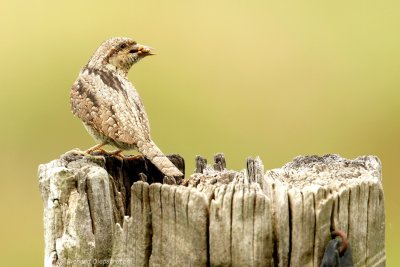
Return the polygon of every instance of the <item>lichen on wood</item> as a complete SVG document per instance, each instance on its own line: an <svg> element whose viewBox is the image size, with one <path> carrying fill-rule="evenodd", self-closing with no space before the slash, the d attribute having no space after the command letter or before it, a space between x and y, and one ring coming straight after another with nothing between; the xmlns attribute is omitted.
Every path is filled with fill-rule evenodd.
<svg viewBox="0 0 400 267"><path fill-rule="evenodd" d="M147 159L123 160L116 157L101 155L88 155L78 150L73 150L50 162L39 166L39 182L44 208L45 250L45 266L319 266L332 230L339 229L347 233L355 266L385 266L383 190L381 180L381 168L379 158L372 156L360 157L354 160L347 160L336 155L314 156L300 156L281 168L265 171L260 158L247 158L246 170L236 171L227 169L225 157L221 153L216 155L211 165L201 156L196 156L196 171L185 180L165 177ZM170 160L184 173L184 160L178 155L170 155Z"/></svg>

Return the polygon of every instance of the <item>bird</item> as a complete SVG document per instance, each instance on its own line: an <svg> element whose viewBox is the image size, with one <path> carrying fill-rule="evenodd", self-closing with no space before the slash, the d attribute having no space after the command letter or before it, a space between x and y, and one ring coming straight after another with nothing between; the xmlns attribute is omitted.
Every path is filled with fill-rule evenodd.
<svg viewBox="0 0 400 267"><path fill-rule="evenodd" d="M139 44L131 38L125 37L113 37L103 42L97 49L87 63L81 70L70 91L70 104L72 113L81 120L89 133L98 143L84 152L89 153L99 150L112 155L128 158L121 153L125 150L136 150L149 160L165 175L169 177L183 176L182 172L169 160L152 140L150 134L150 127L147 114L137 91L127 76L132 66L142 59L150 55L154 55L154 49L148 46ZM105 145L110 145L118 149L112 152L106 152L101 148Z"/></svg>

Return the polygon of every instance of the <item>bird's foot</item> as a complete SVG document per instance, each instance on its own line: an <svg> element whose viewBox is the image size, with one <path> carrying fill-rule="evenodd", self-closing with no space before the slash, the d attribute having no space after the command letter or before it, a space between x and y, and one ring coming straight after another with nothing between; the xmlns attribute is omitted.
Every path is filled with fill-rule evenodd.
<svg viewBox="0 0 400 267"><path fill-rule="evenodd" d="M90 155L99 156L109 155L111 153L101 148L98 149L94 150L93 150L89 152Z"/></svg>
<svg viewBox="0 0 400 267"><path fill-rule="evenodd" d="M123 150L122 149L118 149L114 151L107 152L105 153L109 156L113 156L118 158L122 160L136 160L144 158L144 156L143 155L127 156L126 156L123 154L122 153Z"/></svg>
<svg viewBox="0 0 400 267"><path fill-rule="evenodd" d="M119 149L111 151L107 151L103 149L99 148L101 149L97 149L91 152L93 153L91 154L100 155L112 157L116 157L122 160L123 159L126 157L121 153L124 150Z"/></svg>
<svg viewBox="0 0 400 267"><path fill-rule="evenodd" d="M121 152L124 150L118 149L117 150L111 151L107 153L108 156L112 156L120 159L121 160L125 159L124 158L124 156Z"/></svg>
<svg viewBox="0 0 400 267"><path fill-rule="evenodd" d="M124 150L118 149L116 150L107 152L107 155L112 156L122 156L121 152Z"/></svg>
<svg viewBox="0 0 400 267"><path fill-rule="evenodd" d="M116 156L120 158L123 158L123 155L120 153L124 150L119 149L112 151L105 151L107 150L100 148L105 145L107 144L105 143L100 143L102 144L98 144L86 150L85 153L92 155L101 155L112 156Z"/></svg>
<svg viewBox="0 0 400 267"><path fill-rule="evenodd" d="M86 154L90 154L95 151L99 151L103 153L106 152L105 150L100 148L105 145L106 145L106 143L102 143L98 144L84 151Z"/></svg>
<svg viewBox="0 0 400 267"><path fill-rule="evenodd" d="M127 160L133 160L144 159L144 156L143 155L127 156L121 154L124 159Z"/></svg>

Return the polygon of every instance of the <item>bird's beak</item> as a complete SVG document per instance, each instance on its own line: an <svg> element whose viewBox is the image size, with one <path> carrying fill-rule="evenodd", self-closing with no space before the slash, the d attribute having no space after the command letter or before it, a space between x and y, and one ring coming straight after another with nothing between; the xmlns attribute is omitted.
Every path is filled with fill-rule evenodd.
<svg viewBox="0 0 400 267"><path fill-rule="evenodd" d="M138 52L137 53L142 55L145 56L151 55L155 55L154 51L154 47L153 49L152 47L138 44L135 46L137 46L137 50Z"/></svg>

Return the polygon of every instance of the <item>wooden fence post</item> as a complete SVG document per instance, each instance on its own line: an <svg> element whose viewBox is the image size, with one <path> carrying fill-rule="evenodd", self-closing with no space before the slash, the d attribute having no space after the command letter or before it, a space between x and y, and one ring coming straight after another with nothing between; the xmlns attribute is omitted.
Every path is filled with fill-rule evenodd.
<svg viewBox="0 0 400 267"><path fill-rule="evenodd" d="M354 266L385 266L385 222L380 160L374 156L363 156L350 161L336 155L314 156L301 156L279 169L265 171L260 158L247 159L247 170L238 171L228 170L223 154L217 154L211 167L200 155L196 159L196 170L188 180L165 179L162 175L148 160L142 159L126 161L114 157L85 155L80 150L73 150L50 162L39 166L39 185L44 206L45 266L313 266L320 267L326 246L331 239L331 231L335 229L346 232L350 243ZM184 160L176 154L169 158L184 172Z"/></svg>

